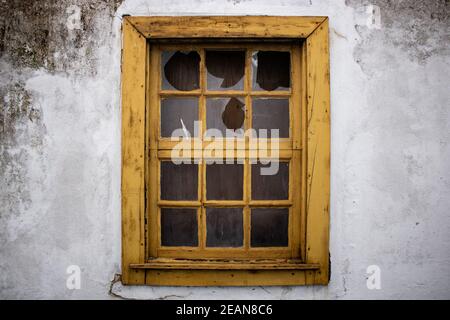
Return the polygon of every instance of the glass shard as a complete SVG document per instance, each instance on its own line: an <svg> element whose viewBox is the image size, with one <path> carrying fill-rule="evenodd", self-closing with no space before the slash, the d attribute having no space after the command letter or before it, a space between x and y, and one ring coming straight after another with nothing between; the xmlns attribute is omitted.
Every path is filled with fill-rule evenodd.
<svg viewBox="0 0 450 320"><path fill-rule="evenodd" d="M258 90L265 90L269 91L278 90L287 90L290 86L290 52L270 51L257 51L252 55L253 85L253 89Z"/></svg>
<svg viewBox="0 0 450 320"><path fill-rule="evenodd" d="M174 89L182 91L191 91L199 88L199 69L200 55L195 51L190 51L186 52L180 51L163 51L161 56L162 78L162 89L167 90L172 90Z"/></svg>
<svg viewBox="0 0 450 320"><path fill-rule="evenodd" d="M173 133L177 137L193 137L196 133L194 129L194 124L197 119L198 121L198 98L166 98L161 100L161 137L171 137ZM174 130L177 130L176 135Z"/></svg>
<svg viewBox="0 0 450 320"><path fill-rule="evenodd" d="M244 85L245 56L245 51L225 51L207 50L205 56L206 54L207 86L208 90L242 90Z"/></svg>
<svg viewBox="0 0 450 320"><path fill-rule="evenodd" d="M245 117L245 105L243 101L237 98L231 97L233 98L211 98L207 99L207 120L207 129L218 129L225 138L226 133L226 129L235 130L243 128Z"/></svg>

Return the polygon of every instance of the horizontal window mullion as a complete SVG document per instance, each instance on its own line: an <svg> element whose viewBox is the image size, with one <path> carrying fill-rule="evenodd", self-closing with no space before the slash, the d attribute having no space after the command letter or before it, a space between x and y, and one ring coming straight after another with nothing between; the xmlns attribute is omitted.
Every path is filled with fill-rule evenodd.
<svg viewBox="0 0 450 320"><path fill-rule="evenodd" d="M244 200L205 200L202 204L206 207L244 207L246 204Z"/></svg>
<svg viewBox="0 0 450 320"><path fill-rule="evenodd" d="M247 92L239 90L225 90L221 91L217 90L212 90L208 91L204 91L204 93L202 93L206 96L213 97L227 97L240 96L240 97L248 95L247 94Z"/></svg>
<svg viewBox="0 0 450 320"><path fill-rule="evenodd" d="M274 98L281 97L289 97L291 96L291 92L290 90L288 91L253 91L249 92L249 95L253 97L276 97Z"/></svg>
<svg viewBox="0 0 450 320"><path fill-rule="evenodd" d="M278 153L268 154L262 154L256 149L234 149L232 154L227 155L225 151L217 153L209 154L205 154L202 150L204 149L191 149L187 150L189 154L174 155L170 149L160 149L156 152L159 159L182 159L215 160L222 159L225 164L226 159L261 159L284 160L290 160L292 157L294 152L300 151L301 149L297 150L287 149L281 149ZM151 153L157 150L149 150Z"/></svg>
<svg viewBox="0 0 450 320"><path fill-rule="evenodd" d="M201 201L190 201L166 200L159 200L157 203L159 207L201 207L202 204Z"/></svg>
<svg viewBox="0 0 450 320"><path fill-rule="evenodd" d="M197 247L161 247L157 249L159 259L160 258L194 259L214 259L218 258L238 260L258 259L265 258L269 259L284 258L290 258L291 252L290 248L286 247L250 248L250 251L242 247L232 248L228 247L218 248L207 248L201 249Z"/></svg>
<svg viewBox="0 0 450 320"><path fill-rule="evenodd" d="M251 207L289 207L293 205L293 202L289 200L250 200L249 205Z"/></svg>
<svg viewBox="0 0 450 320"><path fill-rule="evenodd" d="M193 97L197 97L201 95L201 91L200 89L196 89L196 90L187 91L175 90L161 90L159 91L159 95L163 97L172 96L180 96Z"/></svg>

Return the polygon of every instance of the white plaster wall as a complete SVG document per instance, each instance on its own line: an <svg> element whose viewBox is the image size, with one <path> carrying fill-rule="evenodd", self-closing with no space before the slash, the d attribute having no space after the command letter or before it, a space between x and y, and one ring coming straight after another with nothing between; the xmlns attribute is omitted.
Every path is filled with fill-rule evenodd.
<svg viewBox="0 0 450 320"><path fill-rule="evenodd" d="M450 190L449 33L449 5L417 4L408 10L400 2L374 1L381 9L381 29L368 29L363 5L368 1L297 0L187 1L125 0L113 15L91 16L96 33L94 45L71 48L71 39L76 39L76 30L65 31L69 40L51 50L51 68L47 65L17 67L8 55L0 56L0 77L3 88L3 119L14 121L8 110L17 105L36 110L38 117L29 116L14 122L12 133L3 130L1 138L0 245L0 298L27 298L92 299L117 297L151 299L187 298L192 299L333 299L450 298ZM329 15L330 31L332 141L331 146L331 280L328 286L306 287L195 288L181 287L127 287L111 282L120 271L120 18L123 14L143 15ZM65 269L72 263L82 268L81 290L67 290ZM369 290L366 285L366 267L374 264L381 268L381 290ZM64 30L68 15L64 8L76 2L63 1L55 17L54 29ZM16 82L23 86L7 86Z"/></svg>

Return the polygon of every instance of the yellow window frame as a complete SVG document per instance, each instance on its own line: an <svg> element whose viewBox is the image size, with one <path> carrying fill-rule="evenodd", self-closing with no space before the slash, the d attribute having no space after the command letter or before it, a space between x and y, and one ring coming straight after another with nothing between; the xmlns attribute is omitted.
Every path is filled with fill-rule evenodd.
<svg viewBox="0 0 450 320"><path fill-rule="evenodd" d="M223 17L124 17L122 26L123 36L122 71L122 283L127 284L172 285L292 285L327 284L329 276L329 186L330 132L329 111L330 107L329 80L328 18L324 17L227 16ZM158 114L150 110L159 96L150 74L155 71L155 58L150 50L151 40L165 39L178 40L187 38L193 43L211 39L219 41L246 40L259 41L288 40L301 40L298 52L292 55L295 60L293 71L298 70L298 77L293 82L292 97L300 107L298 111L299 124L290 129L299 133L291 135L292 141L290 148L281 148L280 153L301 150L301 181L297 180L290 190L296 190L297 197L291 195L293 202L298 201L299 215L299 239L292 248L300 253L298 259L232 260L228 254L227 259L210 261L206 260L195 261L175 259L171 256L155 259L156 240L153 232L149 233L149 227L156 221L155 209L159 201L155 186L158 158L164 158L164 150L158 147L157 128Z"/></svg>

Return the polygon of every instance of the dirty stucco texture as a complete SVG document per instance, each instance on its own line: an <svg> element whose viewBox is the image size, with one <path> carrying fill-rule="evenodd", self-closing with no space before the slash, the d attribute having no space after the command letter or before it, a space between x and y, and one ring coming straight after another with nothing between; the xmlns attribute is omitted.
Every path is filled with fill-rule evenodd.
<svg viewBox="0 0 450 320"><path fill-rule="evenodd" d="M267 1L195 1L188 5L185 1L113 0L34 1L0 0L0 298L149 298L154 299L187 298L328 298L450 298L450 113L449 75L450 71L450 2L445 0L429 1L326 1L304 0ZM123 287L117 279L120 268L120 26L122 14L143 15L267 14L288 15L326 15L330 17L332 155L331 166L331 281L328 287L182 288ZM80 265L83 285L80 290L68 290L66 284L68 265ZM368 290L366 286L366 267L376 264L381 268L381 290ZM381 15L381 28L367 27L367 5L379 6Z"/></svg>

